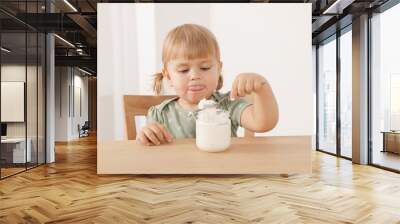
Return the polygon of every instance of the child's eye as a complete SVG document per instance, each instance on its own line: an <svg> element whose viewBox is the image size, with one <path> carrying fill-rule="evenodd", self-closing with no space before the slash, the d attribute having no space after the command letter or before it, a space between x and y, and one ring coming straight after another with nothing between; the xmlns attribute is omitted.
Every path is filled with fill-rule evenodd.
<svg viewBox="0 0 400 224"><path fill-rule="evenodd" d="M190 70L189 69L186 69L178 71L180 73L186 73ZM205 71L210 69L212 67L205 67L201 68L201 70Z"/></svg>

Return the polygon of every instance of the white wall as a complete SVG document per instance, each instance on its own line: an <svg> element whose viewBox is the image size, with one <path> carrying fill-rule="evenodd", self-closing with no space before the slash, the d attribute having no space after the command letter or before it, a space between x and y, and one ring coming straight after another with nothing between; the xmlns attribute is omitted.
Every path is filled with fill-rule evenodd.
<svg viewBox="0 0 400 224"><path fill-rule="evenodd" d="M56 72L55 83L56 88L55 95L55 141L68 141L79 138L77 128L78 124L83 125L84 122L88 120L88 80L87 76L83 76L83 73L76 69L71 67L56 67L55 74ZM81 89L81 96L82 114L79 113L79 109L76 105L80 104L77 97L77 89Z"/></svg>
<svg viewBox="0 0 400 224"><path fill-rule="evenodd" d="M68 87L70 82L68 72L68 67L56 67L55 70L55 141L68 141L68 122L67 122L69 114L68 107L69 107L68 98L69 98L68 93Z"/></svg>
<svg viewBox="0 0 400 224"><path fill-rule="evenodd" d="M184 23L196 23L207 27L215 34L221 49L221 59L224 64L223 73L225 81L222 91L228 91L236 75L243 72L256 72L265 76L271 84L278 101L280 112L280 120L277 127L267 135L313 135L313 101L311 33L311 4L154 4L147 3L143 4L98 4L98 140L126 139L122 98L124 94L138 94L148 95L153 94L151 90L152 75L162 69L161 56L162 43L169 30ZM164 94L174 94L173 90L167 89ZM283 14L291 16L282 20Z"/></svg>
<svg viewBox="0 0 400 224"><path fill-rule="evenodd" d="M14 64L10 64L6 65L1 65L1 81L7 82L8 81L12 82L14 81L21 82L25 82L26 74L28 77L29 87L36 86L36 81L30 76L36 76L36 66L29 66ZM27 88L28 93L27 105L31 107L27 109L28 131L28 137L34 133L36 138L36 123L37 117L36 113L36 87L34 88ZM7 122L7 137L25 137L25 122ZM1 110L7 110L7 108L1 108ZM6 97L5 95L1 98ZM34 102L34 104L31 103ZM24 108L21 109L24 110Z"/></svg>
<svg viewBox="0 0 400 224"><path fill-rule="evenodd" d="M77 128L78 124L83 125L85 121L88 121L88 77L86 76L82 76L83 73L81 73L77 70L75 70L74 81L75 93L74 91L75 96L73 96L75 101L74 102L75 106L71 109L76 111L72 114L71 124L72 128L71 133L74 139L79 137L79 133ZM80 98L79 100L79 95L78 90L80 90ZM79 111L79 107L81 107L81 112ZM79 72L78 74L75 72Z"/></svg>

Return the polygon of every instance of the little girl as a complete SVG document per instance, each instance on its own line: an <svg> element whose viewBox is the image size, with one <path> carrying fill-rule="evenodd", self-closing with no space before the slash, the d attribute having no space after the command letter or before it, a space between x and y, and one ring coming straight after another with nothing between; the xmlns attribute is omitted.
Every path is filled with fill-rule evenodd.
<svg viewBox="0 0 400 224"><path fill-rule="evenodd" d="M258 132L265 132L274 128L278 121L278 106L270 85L263 76L253 73L242 73L236 76L230 92L225 94L218 92L223 83L221 72L222 66L219 47L215 37L207 28L194 24L184 24L171 30L164 41L162 55L163 68L161 73L155 74L154 90L158 96L162 89L162 80L166 79L171 87L175 89L177 96L150 108L147 115L147 125L140 130L136 140L145 145L157 145L170 142L175 138L195 138L195 118L189 112L196 110L200 99L211 99L217 102L221 107L229 112L231 120L231 135L236 136L237 127L241 126L251 131ZM240 97L253 93L253 103L249 103Z"/></svg>

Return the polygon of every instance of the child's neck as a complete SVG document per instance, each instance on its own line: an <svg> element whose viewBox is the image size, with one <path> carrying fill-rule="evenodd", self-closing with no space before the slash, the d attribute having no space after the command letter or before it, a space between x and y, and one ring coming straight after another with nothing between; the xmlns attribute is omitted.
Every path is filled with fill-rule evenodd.
<svg viewBox="0 0 400 224"><path fill-rule="evenodd" d="M179 98L178 101L179 105L186 110L191 111L196 110L198 106L198 104L193 104L184 100L185 99Z"/></svg>

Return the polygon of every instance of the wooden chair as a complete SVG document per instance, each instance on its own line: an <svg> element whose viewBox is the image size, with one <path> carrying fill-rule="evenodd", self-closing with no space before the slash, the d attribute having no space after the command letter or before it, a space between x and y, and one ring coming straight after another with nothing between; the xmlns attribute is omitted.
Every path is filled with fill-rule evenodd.
<svg viewBox="0 0 400 224"><path fill-rule="evenodd" d="M149 108L152 106L159 104L165 100L170 99L176 96L171 95L169 96L155 96L135 95L124 95L124 100L125 120L128 140L132 140L136 139L136 131L135 116L146 116Z"/></svg>
<svg viewBox="0 0 400 224"><path fill-rule="evenodd" d="M150 107L159 104L165 100L170 99L176 96L171 95L169 96L157 96L135 95L124 95L124 99L125 120L128 140L132 140L136 139L136 131L135 116L143 116L147 115L147 112ZM254 137L254 132L245 129L245 133L244 137Z"/></svg>

